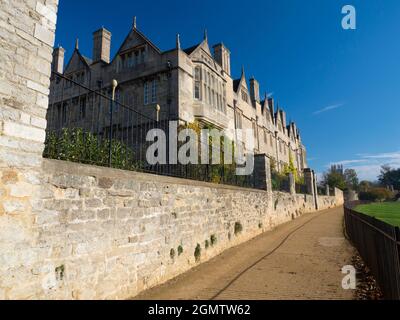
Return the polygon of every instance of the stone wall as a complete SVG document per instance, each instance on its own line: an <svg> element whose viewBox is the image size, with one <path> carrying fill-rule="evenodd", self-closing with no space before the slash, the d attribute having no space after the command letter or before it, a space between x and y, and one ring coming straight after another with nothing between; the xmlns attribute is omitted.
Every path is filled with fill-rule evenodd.
<svg viewBox="0 0 400 320"><path fill-rule="evenodd" d="M246 241L280 224L291 220L305 213L315 211L313 196L251 190L172 178L50 160L44 160L38 213L33 216L32 230L35 235L35 242L25 249L24 260L20 275L13 278L3 276L1 286L6 298L63 299L122 299L132 297L143 290L164 282L217 255L226 249ZM323 197L320 205L328 208L339 204L334 197ZM1 258L16 259L14 252L3 253ZM18 290L26 281L35 285L25 290ZM196 257L195 252L199 244L201 254Z"/></svg>
<svg viewBox="0 0 400 320"><path fill-rule="evenodd" d="M22 298L27 293L33 293L32 287L36 288L38 283L33 283L30 265L41 258L40 253L30 249L36 245L37 235L33 225L36 212L36 192L38 185L44 145L51 65L58 0L0 0L0 166L0 298Z"/></svg>
<svg viewBox="0 0 400 320"><path fill-rule="evenodd" d="M315 210L310 197L219 186L169 178L47 160L41 159L44 145L50 74L58 0L0 0L0 259L0 299L41 299L128 298L147 288L167 280L218 254L229 247L236 245L297 216ZM323 201L324 205L341 204L340 196ZM200 261L196 261L195 254L198 243L201 249Z"/></svg>

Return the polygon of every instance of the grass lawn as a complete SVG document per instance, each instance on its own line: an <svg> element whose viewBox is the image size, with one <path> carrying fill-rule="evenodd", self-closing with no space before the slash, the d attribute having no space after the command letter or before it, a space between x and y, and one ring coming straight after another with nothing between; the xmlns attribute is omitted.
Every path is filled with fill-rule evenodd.
<svg viewBox="0 0 400 320"><path fill-rule="evenodd" d="M384 221L389 224L400 227L400 202L386 202L384 203L375 203L364 205L360 205L355 208L355 211L360 212Z"/></svg>

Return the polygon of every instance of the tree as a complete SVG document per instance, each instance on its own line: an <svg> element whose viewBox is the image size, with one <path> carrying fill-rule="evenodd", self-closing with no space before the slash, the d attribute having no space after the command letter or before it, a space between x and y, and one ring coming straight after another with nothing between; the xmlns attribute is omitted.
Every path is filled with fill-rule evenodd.
<svg viewBox="0 0 400 320"><path fill-rule="evenodd" d="M344 177L347 187L347 189L356 190L356 192L359 188L359 180L357 174L357 172L353 169L346 169L344 172Z"/></svg>
<svg viewBox="0 0 400 320"><path fill-rule="evenodd" d="M345 190L347 186L346 183L345 179L343 175L337 172L333 171L330 171L324 174L322 185L328 185L332 187L335 187L342 190Z"/></svg>
<svg viewBox="0 0 400 320"><path fill-rule="evenodd" d="M400 169L393 169L389 166L388 165L384 165L381 169L381 175L379 176L379 180L380 184L384 187L388 187L393 186L395 190L400 190Z"/></svg>
<svg viewBox="0 0 400 320"><path fill-rule="evenodd" d="M370 190L372 186L371 183L372 182L366 181L364 180L359 183L359 191L362 192L366 192Z"/></svg>

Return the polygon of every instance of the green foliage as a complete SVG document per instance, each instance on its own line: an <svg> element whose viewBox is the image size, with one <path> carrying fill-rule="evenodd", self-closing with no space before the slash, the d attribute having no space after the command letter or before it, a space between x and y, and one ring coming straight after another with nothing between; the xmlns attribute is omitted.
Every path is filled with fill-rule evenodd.
<svg viewBox="0 0 400 320"><path fill-rule="evenodd" d="M394 194L390 191L384 188L372 188L367 191L359 193L359 199L363 201L369 201L380 202L394 199Z"/></svg>
<svg viewBox="0 0 400 320"><path fill-rule="evenodd" d="M391 225L400 227L400 203L396 202L385 202L383 203L375 203L364 205L360 205L355 208L355 211L357 211L376 218L381 220Z"/></svg>
<svg viewBox="0 0 400 320"><path fill-rule="evenodd" d="M292 153L290 150L289 161L289 165L287 165L285 164L283 173L284 173L285 176L289 175L291 172L296 180L298 176L298 174L297 170L294 164Z"/></svg>
<svg viewBox="0 0 400 320"><path fill-rule="evenodd" d="M110 140L106 139L101 139L89 132L85 132L80 128L74 128L72 129L64 128L59 136L54 132L48 133L46 138L44 154L46 158L97 165L108 166L109 162L109 154ZM111 167L119 169L134 170L140 167L140 163L135 160L135 154L130 148L120 141L113 139L111 144L112 156Z"/></svg>
<svg viewBox="0 0 400 320"><path fill-rule="evenodd" d="M208 249L210 245L209 240L205 240L205 249Z"/></svg>
<svg viewBox="0 0 400 320"><path fill-rule="evenodd" d="M346 184L347 188L351 190L356 190L356 192L359 188L359 180L356 171L353 169L346 169L344 173L344 177Z"/></svg>
<svg viewBox="0 0 400 320"><path fill-rule="evenodd" d="M218 184L222 184L225 183L246 186L247 178L246 176L237 176L236 173L237 165L234 160L235 148L235 143L231 140L223 135L219 141L220 155L219 164L213 164L213 151L214 143L211 135L208 142L209 156L208 166L200 164L196 165L189 165L189 171L195 176L203 177L207 175L210 182ZM200 139L201 129L212 130L218 130L212 124L208 124L201 127L198 121L186 124L179 127L178 129L179 133L181 130L190 129L194 130ZM232 164L225 163L225 154L228 154L231 160ZM201 140L198 141L199 149L199 161L201 158Z"/></svg>
<svg viewBox="0 0 400 320"><path fill-rule="evenodd" d="M196 248L195 249L194 255L196 262L199 262L201 258L201 248L200 244L197 244Z"/></svg>
<svg viewBox="0 0 400 320"><path fill-rule="evenodd" d="M299 174L296 178L296 184L303 185L305 185L305 180L304 176L299 176Z"/></svg>
<svg viewBox="0 0 400 320"><path fill-rule="evenodd" d="M241 223L240 222L236 222L234 228L234 232L236 236L242 232L243 231L243 227Z"/></svg>
<svg viewBox="0 0 400 320"><path fill-rule="evenodd" d="M258 226L260 230L261 229L263 228L263 223L260 222Z"/></svg>
<svg viewBox="0 0 400 320"><path fill-rule="evenodd" d="M359 191L361 192L365 192L369 191L369 190L371 187L372 186L370 182L368 181L361 181L359 185Z"/></svg>
<svg viewBox="0 0 400 320"><path fill-rule="evenodd" d="M396 190L400 190L400 169L392 169L391 167L386 165L387 166L382 166L381 171L381 173L379 177L379 181L381 185L385 187L388 186L392 186Z"/></svg>
<svg viewBox="0 0 400 320"><path fill-rule="evenodd" d="M354 169L347 169L343 172L342 170L338 170L334 165L329 171L324 174L323 180L321 183L322 186L328 185L333 188L337 188L343 190L355 190L355 191L359 190L359 182L357 174Z"/></svg>
<svg viewBox="0 0 400 320"><path fill-rule="evenodd" d="M171 259L174 259L176 254L174 249L171 249L170 254Z"/></svg>
<svg viewBox="0 0 400 320"><path fill-rule="evenodd" d="M272 189L278 191L285 189L285 185L288 184L288 177L286 174L277 172L278 171L272 171L271 173Z"/></svg>
<svg viewBox="0 0 400 320"><path fill-rule="evenodd" d="M216 235L212 234L214 235L211 235L210 240L211 240L211 244L212 246L216 245L217 241L217 239Z"/></svg>
<svg viewBox="0 0 400 320"><path fill-rule="evenodd" d="M55 272L56 274L57 280L62 281L64 279L65 273L65 266L63 265L60 266L55 268Z"/></svg>
<svg viewBox="0 0 400 320"><path fill-rule="evenodd" d="M178 256L179 256L184 253L182 252L184 251L182 246L180 245L178 248Z"/></svg>
<svg viewBox="0 0 400 320"><path fill-rule="evenodd" d="M346 182L343 175L338 172L330 171L332 172L325 173L324 178L322 184L325 185L329 184L328 185L333 188L335 187L342 190L345 190L347 186L346 187Z"/></svg>

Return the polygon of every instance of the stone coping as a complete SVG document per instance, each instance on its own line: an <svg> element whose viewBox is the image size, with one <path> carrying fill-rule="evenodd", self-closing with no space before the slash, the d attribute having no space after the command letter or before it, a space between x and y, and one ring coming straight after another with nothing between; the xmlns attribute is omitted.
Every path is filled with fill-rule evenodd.
<svg viewBox="0 0 400 320"><path fill-rule="evenodd" d="M133 180L145 182L153 182L169 184L175 184L188 186L201 187L223 190L231 190L263 193L267 193L266 190L246 188L228 185L211 183L200 181L153 174L133 171L116 169L105 167L97 166L65 161L50 159L43 159L42 166L42 170L47 173L60 174L64 173L68 174L77 175L91 176L99 178L104 178L128 180Z"/></svg>

